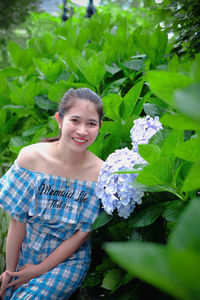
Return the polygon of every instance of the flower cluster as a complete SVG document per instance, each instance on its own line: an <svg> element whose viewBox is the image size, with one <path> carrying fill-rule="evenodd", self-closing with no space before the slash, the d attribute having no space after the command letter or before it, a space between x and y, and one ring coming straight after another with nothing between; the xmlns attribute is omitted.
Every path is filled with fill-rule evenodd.
<svg viewBox="0 0 200 300"><path fill-rule="evenodd" d="M131 133L133 148L132 150L125 148L118 150L108 156L101 170L99 175L97 189L97 193L102 203L104 209L108 214L112 214L115 209L117 209L118 215L121 217L127 218L134 209L136 204L141 204L144 192L138 188L134 187L133 183L138 174L130 173L124 173L116 174L116 172L122 171L129 169L133 169L134 165L139 164L143 164L147 162L139 155L138 150L138 144L147 144L152 136L159 130L163 128L160 122L158 117L152 118L148 116L144 118L140 118L134 121L134 125L132 129L131 128Z"/></svg>
<svg viewBox="0 0 200 300"><path fill-rule="evenodd" d="M163 128L162 125L159 120L159 117L155 116L157 117L153 118L147 115L147 116L143 118L139 118L134 121L134 125L130 132L131 134L132 143L133 147L132 150L134 151L138 151L138 145L141 144L148 144L148 143L154 134L158 131Z"/></svg>
<svg viewBox="0 0 200 300"><path fill-rule="evenodd" d="M144 159L136 152L131 151L127 148L122 148L124 149L117 150L113 153L109 155L102 168L100 172L98 182L97 193L102 202L103 207L108 214L112 214L115 208L117 209L119 216L127 218L133 210L135 206L135 203L140 204L143 192L138 189L134 188L132 184L136 178L137 174L128 173L118 174L112 174L121 170L130 169L136 164L140 164L145 163Z"/></svg>

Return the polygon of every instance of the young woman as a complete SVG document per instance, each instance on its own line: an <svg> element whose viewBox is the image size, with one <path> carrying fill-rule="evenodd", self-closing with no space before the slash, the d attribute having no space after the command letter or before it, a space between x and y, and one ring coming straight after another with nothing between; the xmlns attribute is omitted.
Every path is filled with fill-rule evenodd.
<svg viewBox="0 0 200 300"><path fill-rule="evenodd" d="M59 138L49 142L44 142L28 146L21 150L15 163L3 177L0 182L0 204L11 216L7 239L6 254L6 271L0 276L1 286L1 296L5 299L35 299L67 299L80 285L89 267L90 259L90 248L89 239L91 226L98 214L99 206L99 201L95 191L98 175L103 161L86 149L94 142L98 134L103 113L102 102L99 96L86 87L75 90L71 88L64 96L59 106L59 111L55 115L61 134Z"/></svg>

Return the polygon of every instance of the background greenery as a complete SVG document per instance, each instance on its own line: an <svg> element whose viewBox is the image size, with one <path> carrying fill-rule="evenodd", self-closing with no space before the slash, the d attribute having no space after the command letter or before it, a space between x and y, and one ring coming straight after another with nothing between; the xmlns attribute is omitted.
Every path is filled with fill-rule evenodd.
<svg viewBox="0 0 200 300"><path fill-rule="evenodd" d="M11 166L21 148L29 144L39 142L43 136L56 136L58 131L54 117L58 102L68 88L75 87L88 87L100 94L103 99L105 111L104 121L97 140L89 149L104 159L115 150L126 146L131 148L130 130L135 119L143 115L160 116L164 129L153 137L148 145L139 146L139 152L149 164L138 175L136 184L145 190L145 195L142 205L138 206L126 221L116 215L109 216L103 211L94 224L93 243L93 257L90 271L75 299L189 299L200 299L199 281L200 275L200 235L199 231L200 209L199 197L200 183L200 163L199 159L200 145L200 97L200 57L198 44L199 30L196 26L186 39L182 39L184 32L180 36L180 28L191 28L191 21L196 22L200 16L194 14L199 7L197 2L188 3L192 15L187 18L184 2L176 1L172 3L165 1L159 7L147 0L145 6L122 11L119 6L109 5L99 8L97 14L90 19L85 19L85 8L74 8L74 14L65 24L58 18L43 14L32 13L22 26L24 31L19 43L13 40L6 42L6 58L0 71L0 134L1 142L0 151L1 175ZM5 240L8 223L8 217L1 211L1 231L0 236L1 258L1 272L5 266ZM176 14L172 14L175 2L182 8L183 20ZM169 33L173 33L173 37L169 39Z"/></svg>

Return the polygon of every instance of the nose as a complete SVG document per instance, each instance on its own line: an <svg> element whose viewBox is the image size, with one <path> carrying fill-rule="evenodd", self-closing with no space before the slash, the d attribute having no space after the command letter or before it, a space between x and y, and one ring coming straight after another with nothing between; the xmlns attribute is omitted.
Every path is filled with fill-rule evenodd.
<svg viewBox="0 0 200 300"><path fill-rule="evenodd" d="M81 135L86 135L88 131L87 128L88 127L84 124L80 124L77 129L77 133Z"/></svg>

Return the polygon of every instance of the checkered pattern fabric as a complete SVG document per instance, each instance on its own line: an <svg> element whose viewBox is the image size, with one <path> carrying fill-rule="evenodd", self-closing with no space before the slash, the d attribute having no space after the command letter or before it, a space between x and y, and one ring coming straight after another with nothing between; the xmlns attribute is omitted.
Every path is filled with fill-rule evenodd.
<svg viewBox="0 0 200 300"><path fill-rule="evenodd" d="M64 177L50 175L39 172L34 172L21 167L16 162L0 180L0 206L13 218L21 222L26 222L26 234L21 249L18 263L18 267L22 266L27 263L38 264L43 260L65 240L78 230L85 231L90 231L91 226L98 214L99 210L99 200L96 196L96 182L90 182L75 180L70 180ZM90 259L90 242L88 241L77 250L71 257L40 277L32 279L29 283L25 284L14 291L10 289L6 292L5 300L10 299L67 299L81 283L89 267Z"/></svg>

